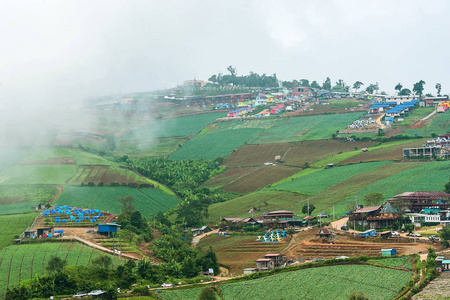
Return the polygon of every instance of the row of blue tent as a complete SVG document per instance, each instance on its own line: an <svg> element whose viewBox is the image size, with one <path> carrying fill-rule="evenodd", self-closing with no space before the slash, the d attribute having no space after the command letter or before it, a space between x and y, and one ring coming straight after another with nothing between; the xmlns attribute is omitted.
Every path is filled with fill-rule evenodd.
<svg viewBox="0 0 450 300"><path fill-rule="evenodd" d="M74 222L79 223L83 220L90 220L91 223L96 223L98 220L98 216L96 216L92 217L92 219L88 216L82 217L84 216L81 216L77 218L74 216L70 216L70 219L60 219L60 217L55 217L54 220L55 223L68 223L69 220Z"/></svg>
<svg viewBox="0 0 450 300"><path fill-rule="evenodd" d="M76 208L72 210L72 207L68 206L56 206L55 209L45 210L44 211L42 215L47 216L51 214L61 214L72 215L76 215L80 216L97 214L97 216L102 216L102 215L99 209L88 209L84 210L82 209Z"/></svg>

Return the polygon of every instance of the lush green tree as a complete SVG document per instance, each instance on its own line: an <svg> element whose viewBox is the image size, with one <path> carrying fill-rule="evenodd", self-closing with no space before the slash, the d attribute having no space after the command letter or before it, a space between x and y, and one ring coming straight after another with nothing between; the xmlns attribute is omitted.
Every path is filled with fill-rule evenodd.
<svg viewBox="0 0 450 300"><path fill-rule="evenodd" d="M357 91L365 84L360 81L356 81L353 85L353 88Z"/></svg>
<svg viewBox="0 0 450 300"><path fill-rule="evenodd" d="M302 213L304 214L308 214L308 206L307 204L303 206L302 209ZM309 215L313 214L312 213L315 209L315 208L314 204L310 204L309 207Z"/></svg>
<svg viewBox="0 0 450 300"><path fill-rule="evenodd" d="M422 96L423 90L424 90L424 86L426 83L422 80L420 80L420 81L414 84L413 87L413 92L418 95L421 96Z"/></svg>
<svg viewBox="0 0 450 300"><path fill-rule="evenodd" d="M117 200L121 205L121 213L123 214L131 217L131 215L135 209L134 200L132 196L125 196L127 197L122 197L117 199Z"/></svg>
<svg viewBox="0 0 450 300"><path fill-rule="evenodd" d="M218 263L218 259L216 254L213 250L211 246L210 246L206 252L201 254L199 258L197 260L197 265L202 271L206 271L210 269L211 267L214 271L215 276L216 274L220 273L220 268Z"/></svg>
<svg viewBox="0 0 450 300"><path fill-rule="evenodd" d="M145 228L147 225L140 211L135 211L131 213L130 223L133 227L134 226L139 229Z"/></svg>
<svg viewBox="0 0 450 300"><path fill-rule="evenodd" d="M231 73L229 74L233 77L235 77L237 73L236 68L237 67L234 67L230 65L230 66L227 67L227 70Z"/></svg>
<svg viewBox="0 0 450 300"><path fill-rule="evenodd" d="M194 259L188 256L184 258L184 259L181 266L181 272L185 278L191 278L197 276L199 271Z"/></svg>
<svg viewBox="0 0 450 300"><path fill-rule="evenodd" d="M161 225L170 226L168 227L172 226L172 223L170 221L165 215L162 211L159 211L156 217L156 221L160 223Z"/></svg>
<svg viewBox="0 0 450 300"><path fill-rule="evenodd" d="M307 79L301 79L300 81L300 85L304 87L309 87L310 85L309 80Z"/></svg>
<svg viewBox="0 0 450 300"><path fill-rule="evenodd" d="M415 228L414 224L404 224L404 229L410 233L411 233L413 232Z"/></svg>
<svg viewBox="0 0 450 300"><path fill-rule="evenodd" d="M445 193L449 193L450 195L450 181L444 185L444 191Z"/></svg>
<svg viewBox="0 0 450 300"><path fill-rule="evenodd" d="M317 89L321 89L321 86L316 82L318 81L314 81L311 83L311 87Z"/></svg>
<svg viewBox="0 0 450 300"><path fill-rule="evenodd" d="M101 255L93 260L92 263L93 265L98 267L101 268L105 269L109 268L112 264L112 260L110 256L106 255Z"/></svg>
<svg viewBox="0 0 450 300"><path fill-rule="evenodd" d="M353 292L349 295L348 300L369 300L369 298L365 296L363 292L354 292L356 291Z"/></svg>
<svg viewBox="0 0 450 300"><path fill-rule="evenodd" d="M441 92L442 86L440 83L436 83L435 87L437 91L437 96L441 96Z"/></svg>
<svg viewBox="0 0 450 300"><path fill-rule="evenodd" d="M66 264L66 261L55 255L52 255L47 264L46 270L50 272L55 273L53 272L59 273L64 271L64 268Z"/></svg>
<svg viewBox="0 0 450 300"><path fill-rule="evenodd" d="M396 92L397 90L397 92L399 96L402 89L402 87L403 87L401 83L398 83L395 87Z"/></svg>
<svg viewBox="0 0 450 300"><path fill-rule="evenodd" d="M443 227L439 232L439 234L442 240L446 241L450 241L450 226L443 226Z"/></svg>
<svg viewBox="0 0 450 300"><path fill-rule="evenodd" d="M399 92L400 97L401 96L407 96L411 95L412 92L410 92L412 91L406 88L405 88L403 89Z"/></svg>
<svg viewBox="0 0 450 300"><path fill-rule="evenodd" d="M215 300L217 299L217 295L213 288L208 286L203 288L202 288L199 295L199 300Z"/></svg>
<svg viewBox="0 0 450 300"><path fill-rule="evenodd" d="M326 90L330 91L331 89L331 80L328 76L322 86L323 89Z"/></svg>
<svg viewBox="0 0 450 300"><path fill-rule="evenodd" d="M185 224L188 227L192 227L201 224L203 220L208 214L208 207L209 203L203 202L197 199L192 199L190 200L186 200L181 203L177 207L176 211L177 217L177 222Z"/></svg>
<svg viewBox="0 0 450 300"><path fill-rule="evenodd" d="M384 194L380 192L372 192L364 196L364 202L368 205L374 206L376 205L380 205L381 203L385 198Z"/></svg>
<svg viewBox="0 0 450 300"><path fill-rule="evenodd" d="M369 94L373 94L375 91L379 90L379 88L378 83L374 84L370 84L366 89L366 90Z"/></svg>

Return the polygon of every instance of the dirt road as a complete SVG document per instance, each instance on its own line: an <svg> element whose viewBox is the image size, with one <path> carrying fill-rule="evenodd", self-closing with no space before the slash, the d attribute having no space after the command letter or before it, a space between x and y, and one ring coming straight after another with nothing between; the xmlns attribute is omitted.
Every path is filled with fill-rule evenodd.
<svg viewBox="0 0 450 300"><path fill-rule="evenodd" d="M209 235L213 234L217 234L219 230L220 229L215 229L215 230L199 235L193 238L192 242L192 246L195 247L196 247L198 243L199 243L201 239Z"/></svg>

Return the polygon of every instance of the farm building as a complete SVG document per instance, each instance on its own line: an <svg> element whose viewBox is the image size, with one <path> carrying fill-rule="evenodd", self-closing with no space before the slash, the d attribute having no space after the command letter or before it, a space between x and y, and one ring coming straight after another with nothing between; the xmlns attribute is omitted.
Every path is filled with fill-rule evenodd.
<svg viewBox="0 0 450 300"><path fill-rule="evenodd" d="M350 213L349 214L349 221L356 222L356 225L367 227L369 226L368 218L370 217L374 217L379 216L382 208L382 206L368 206L366 207L362 207Z"/></svg>
<svg viewBox="0 0 450 300"><path fill-rule="evenodd" d="M450 271L450 260L442 260L442 262L441 267L442 271Z"/></svg>
<svg viewBox="0 0 450 300"><path fill-rule="evenodd" d="M384 256L389 256L396 255L396 249L381 249L381 255Z"/></svg>
<svg viewBox="0 0 450 300"><path fill-rule="evenodd" d="M258 269L258 271L268 271L281 266L283 258L281 254L266 254L264 258L256 260L256 269Z"/></svg>
<svg viewBox="0 0 450 300"><path fill-rule="evenodd" d="M442 220L440 220L440 215L438 214L428 215L430 214L410 213L406 213L406 216L410 218L412 224L413 224L417 227L421 227L422 225L420 224L425 223L438 223Z"/></svg>
<svg viewBox="0 0 450 300"><path fill-rule="evenodd" d="M212 231L212 229L211 229L207 226L202 226L201 228L197 228L191 229L191 231L193 234L193 236L195 236L206 233Z"/></svg>
<svg viewBox="0 0 450 300"><path fill-rule="evenodd" d="M24 231L23 234L23 238L27 239L28 238L36 238L37 236L36 231L34 230L26 230L28 231Z"/></svg>
<svg viewBox="0 0 450 300"><path fill-rule="evenodd" d="M108 234L109 237L110 233L114 233L117 232L120 226L120 225L113 223L99 223L101 224L97 224L98 228L97 232L103 234Z"/></svg>
<svg viewBox="0 0 450 300"><path fill-rule="evenodd" d="M411 96L394 96L386 97L386 101L391 102L395 102L398 104L402 104L405 102L409 102L413 100L419 100L419 97L417 96L413 96L409 95Z"/></svg>
<svg viewBox="0 0 450 300"><path fill-rule="evenodd" d="M448 210L450 207L450 194L438 191L419 191L417 192L405 192L401 194L395 196L389 200L390 203L406 207L413 213L420 213L423 209L430 208L437 208L440 210Z"/></svg>
<svg viewBox="0 0 450 300"><path fill-rule="evenodd" d="M276 220L277 218L280 219L290 219L294 218L294 213L291 211L281 210L279 211L273 211L265 213L264 214L263 216L264 220Z"/></svg>
<svg viewBox="0 0 450 300"><path fill-rule="evenodd" d="M448 96L441 96L439 97L426 97L422 100L421 100L419 105L423 107L434 107L438 106L440 102L444 102L448 100L449 99Z"/></svg>
<svg viewBox="0 0 450 300"><path fill-rule="evenodd" d="M371 229L367 230L361 233L360 234L361 237L366 237L375 236L376 234L376 233L375 229Z"/></svg>
<svg viewBox="0 0 450 300"><path fill-rule="evenodd" d="M246 275L254 273L258 271L258 269L256 268L247 268L243 269L243 274Z"/></svg>
<svg viewBox="0 0 450 300"><path fill-rule="evenodd" d="M327 228L323 228L321 229L320 229L319 233L318 233L315 235L320 237L318 238L329 239L327 238L332 238L333 236L333 235Z"/></svg>

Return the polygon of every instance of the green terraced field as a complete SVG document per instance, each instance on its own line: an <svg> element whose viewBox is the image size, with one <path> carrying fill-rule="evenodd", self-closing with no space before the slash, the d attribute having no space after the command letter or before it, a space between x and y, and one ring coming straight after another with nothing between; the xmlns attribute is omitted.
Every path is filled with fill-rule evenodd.
<svg viewBox="0 0 450 300"><path fill-rule="evenodd" d="M174 208L180 201L179 199L156 189L144 188L138 189L127 187L86 187L68 186L60 196L54 203L56 205L69 205L75 207L88 207L94 209L98 209L116 214L120 213L121 207L117 199L123 197L132 196L136 207L144 216L149 217L161 211L165 212L171 208Z"/></svg>
<svg viewBox="0 0 450 300"><path fill-rule="evenodd" d="M36 213L31 213L27 214L7 215L0 216L0 249L12 243L14 236L18 236L30 226L32 225L33 221L38 214Z"/></svg>
<svg viewBox="0 0 450 300"><path fill-rule="evenodd" d="M99 156L79 150L75 149L71 149L62 147L54 147L50 148L47 147L43 148L39 148L35 150L30 154L22 159L20 163L44 162L52 159L63 158L72 158L77 165L117 165L117 163L112 162L105 159Z"/></svg>
<svg viewBox="0 0 450 300"><path fill-rule="evenodd" d="M52 255L55 255L67 261L67 265L84 266L88 266L93 259L102 255L107 255L102 252L81 244L72 242L62 242L60 243L45 243L17 245L9 246L0 251L0 298L3 298L5 292L7 287L13 285L18 285L20 281L30 279L37 274L41 275L46 273L45 268Z"/></svg>
<svg viewBox="0 0 450 300"><path fill-rule="evenodd" d="M260 130L253 128L247 128L245 129L238 129L223 131L215 131L211 133L198 135L184 145L178 150L168 157L171 159L176 160L189 159L214 159L218 157L226 157L234 150L241 146L246 142L257 134Z"/></svg>
<svg viewBox="0 0 450 300"><path fill-rule="evenodd" d="M406 286L411 279L413 274L412 272L391 269L365 265L340 265L338 266L329 266L282 273L257 279L232 283L228 283L218 284L224 299L231 299L235 300L242 299L339 299L346 300L353 291L361 291L370 299L391 299L397 295L403 286ZM201 289L197 288L189 290L179 290L166 291L161 294L162 299L197 299Z"/></svg>
<svg viewBox="0 0 450 300"><path fill-rule="evenodd" d="M295 192L308 195L314 195L352 176L359 176L359 174L372 170L390 163L391 162L373 162L371 163L365 163L345 166L326 169L289 181L277 185L273 185L270 189L282 190L286 191Z"/></svg>
<svg viewBox="0 0 450 300"><path fill-rule="evenodd" d="M31 207L36 206L40 203L45 203L49 201L56 194L58 190L52 186L38 185L14 185L10 186L2 186L0 189L0 214L22 213L27 212L32 212Z"/></svg>
<svg viewBox="0 0 450 300"><path fill-rule="evenodd" d="M22 165L20 166L11 166L0 172L0 185L41 184L57 184L61 185L66 183L77 172L77 165Z"/></svg>
<svg viewBox="0 0 450 300"><path fill-rule="evenodd" d="M356 119L362 116L361 112L353 113L320 115L283 118L278 118L260 119L241 121L235 121L220 123L219 128L215 131L224 131L232 129L238 129L249 128L258 129L262 132L247 142L250 144L260 144L279 143L314 140L329 139L336 130L344 129Z"/></svg>
<svg viewBox="0 0 450 300"><path fill-rule="evenodd" d="M125 136L119 139L119 141L140 140L150 139L164 137L179 137L183 136L194 135L198 133L206 126L217 120L218 118L225 117L227 113L221 112L214 113L209 113L175 118L155 120Z"/></svg>

